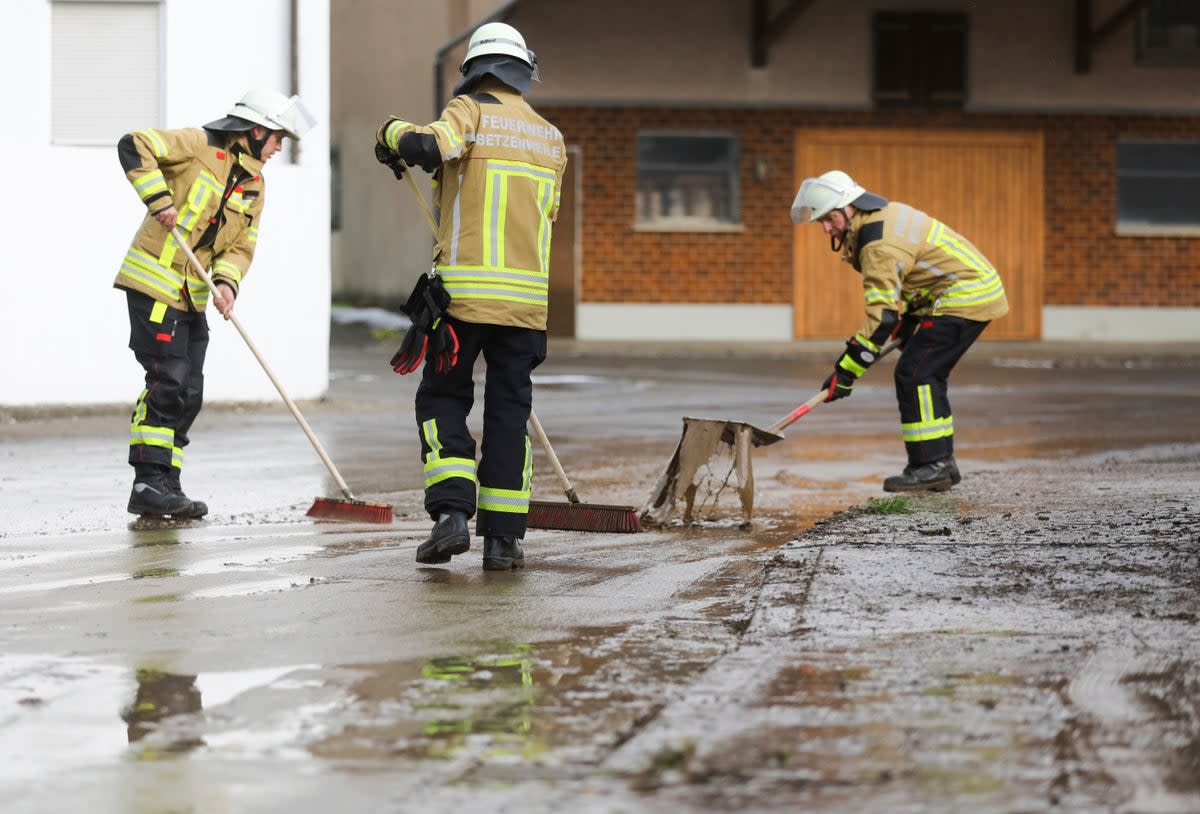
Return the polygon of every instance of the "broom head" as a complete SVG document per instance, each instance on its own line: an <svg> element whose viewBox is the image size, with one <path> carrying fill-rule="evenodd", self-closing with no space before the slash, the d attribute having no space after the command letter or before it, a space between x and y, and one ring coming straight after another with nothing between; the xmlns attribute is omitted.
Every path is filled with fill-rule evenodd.
<svg viewBox="0 0 1200 814"><path fill-rule="evenodd" d="M309 517L342 521L380 523L389 524L393 522L394 512L391 504L357 500L326 498L317 498L306 513Z"/></svg>
<svg viewBox="0 0 1200 814"><path fill-rule="evenodd" d="M527 522L528 528L615 533L635 533L643 530L637 511L634 507L593 504L574 502L569 503L538 501L530 501Z"/></svg>

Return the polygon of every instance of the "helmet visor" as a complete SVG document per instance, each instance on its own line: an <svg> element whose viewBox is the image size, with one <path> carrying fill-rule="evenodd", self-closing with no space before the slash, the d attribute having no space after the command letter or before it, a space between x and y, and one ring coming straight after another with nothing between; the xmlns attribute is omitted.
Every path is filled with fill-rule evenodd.
<svg viewBox="0 0 1200 814"><path fill-rule="evenodd" d="M849 190L823 177L807 178L802 182L791 209L791 217L794 223L807 223L819 220L835 209L840 208L850 203L855 194L853 190Z"/></svg>
<svg viewBox="0 0 1200 814"><path fill-rule="evenodd" d="M282 109L267 116L267 118L294 139L299 140L316 125L317 121L298 95L293 95L286 103Z"/></svg>

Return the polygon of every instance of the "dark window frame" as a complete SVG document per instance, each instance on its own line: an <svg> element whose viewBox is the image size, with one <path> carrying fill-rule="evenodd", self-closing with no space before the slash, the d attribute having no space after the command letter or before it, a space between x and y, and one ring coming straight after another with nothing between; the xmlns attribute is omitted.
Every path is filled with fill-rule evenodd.
<svg viewBox="0 0 1200 814"><path fill-rule="evenodd" d="M1116 142L1116 170L1115 230L1118 235L1200 237L1200 139L1168 139L1121 137Z"/></svg>
<svg viewBox="0 0 1200 814"><path fill-rule="evenodd" d="M635 164L636 192L634 224L636 231L651 231L722 232L743 230L740 174L742 147L740 134L734 131L694 129L665 130L661 129L646 129L637 131L635 138ZM674 202L690 210L696 203L694 197L705 187L719 190L726 198L722 202L716 194L707 193L715 214L707 216L686 214L678 215L663 214L651 216L651 210L656 206L665 210L667 203L660 197L657 204L652 203L653 195L666 196L669 189L677 189L682 200ZM681 155L685 146L702 147L699 143L707 140L724 142L725 155L706 163L690 163L680 160L661 144L655 145L652 141L668 142L672 139L694 142L690 145L679 144ZM703 183L704 176L719 176L720 182L707 184Z"/></svg>
<svg viewBox="0 0 1200 814"><path fill-rule="evenodd" d="M872 100L878 106L912 106L963 107L968 91L969 19L966 13L938 12L875 11L872 16Z"/></svg>

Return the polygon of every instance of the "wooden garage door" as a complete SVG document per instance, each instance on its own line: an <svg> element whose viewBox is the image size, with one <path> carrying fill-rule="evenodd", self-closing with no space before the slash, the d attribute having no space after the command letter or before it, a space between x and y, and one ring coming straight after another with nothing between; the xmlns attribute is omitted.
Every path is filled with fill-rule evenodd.
<svg viewBox="0 0 1200 814"><path fill-rule="evenodd" d="M1041 338L1043 238L1043 153L1041 133L1027 132L814 129L797 131L795 144L796 190L803 179L831 169L842 169L871 192L912 205L960 232L987 256L1002 276L1010 306L1009 314L993 323L984 335L988 339L1037 339ZM794 333L797 338L846 338L859 328L864 317L861 277L829 250L829 241L818 224L804 224L794 229Z"/></svg>

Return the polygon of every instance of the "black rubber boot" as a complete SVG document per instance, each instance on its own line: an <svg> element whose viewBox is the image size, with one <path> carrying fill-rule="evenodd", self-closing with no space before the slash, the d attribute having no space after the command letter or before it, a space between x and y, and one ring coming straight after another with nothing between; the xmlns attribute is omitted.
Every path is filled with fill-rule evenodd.
<svg viewBox="0 0 1200 814"><path fill-rule="evenodd" d="M164 468L150 465L137 465L135 479L127 507L129 513L145 516L166 517L187 517L187 513L193 503L181 494L173 492L167 482L166 472Z"/></svg>
<svg viewBox="0 0 1200 814"><path fill-rule="evenodd" d="M180 470L172 466L166 475L166 481L168 486L174 494L181 496L189 501L190 507L177 515L195 519L204 517L208 512L208 507L204 501L190 500L182 490L180 482Z"/></svg>
<svg viewBox="0 0 1200 814"><path fill-rule="evenodd" d="M947 460L948 467L952 485L957 485L961 482L962 478L953 455L951 455Z"/></svg>
<svg viewBox="0 0 1200 814"><path fill-rule="evenodd" d="M954 485L953 474L957 469L951 457L917 467L907 466L901 475L886 478L882 489L887 492L947 491Z"/></svg>
<svg viewBox="0 0 1200 814"><path fill-rule="evenodd" d="M440 564L449 562L452 556L468 551L470 546L470 536L466 514L451 511L441 515L433 527L430 538L419 545L416 554L416 562L426 564Z"/></svg>
<svg viewBox="0 0 1200 814"><path fill-rule="evenodd" d="M514 537L485 537L483 555L483 570L507 570L524 568L525 563L523 551Z"/></svg>

